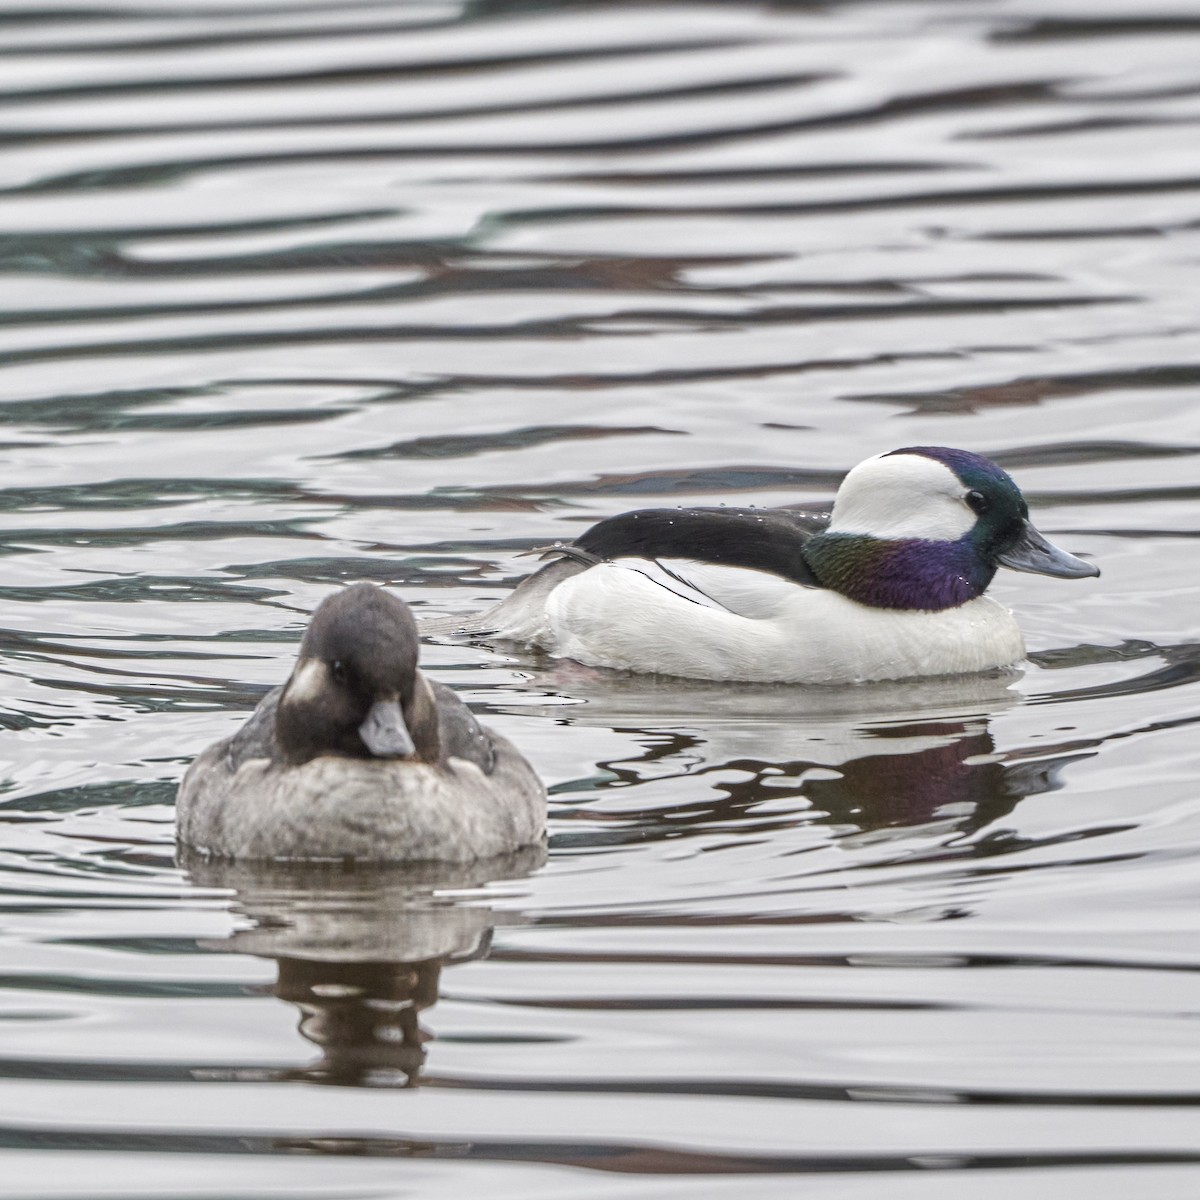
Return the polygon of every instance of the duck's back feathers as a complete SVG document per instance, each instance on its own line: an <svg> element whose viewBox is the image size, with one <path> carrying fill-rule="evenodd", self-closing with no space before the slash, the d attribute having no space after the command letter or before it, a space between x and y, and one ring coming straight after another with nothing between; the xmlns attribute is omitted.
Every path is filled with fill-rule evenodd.
<svg viewBox="0 0 1200 1200"><path fill-rule="evenodd" d="M580 536L573 545L603 561L632 557L654 560L679 559L768 572L804 586L821 586L801 555L804 544L828 521L813 514L783 509L720 508L641 509L603 520Z"/></svg>
<svg viewBox="0 0 1200 1200"><path fill-rule="evenodd" d="M493 775L497 767L497 735L478 723L472 712L448 686L432 681L431 686L437 704L442 761L457 760L472 763L486 776Z"/></svg>
<svg viewBox="0 0 1200 1200"><path fill-rule="evenodd" d="M224 760L228 771L236 772L243 763L251 759L265 759L274 763L282 763L283 759L275 740L275 719L283 685L273 689L262 699L245 725L235 734L210 749L224 748Z"/></svg>
<svg viewBox="0 0 1200 1200"><path fill-rule="evenodd" d="M621 561L672 593L711 607L728 607L751 616L733 596L756 596L764 589L775 591L769 580L788 586L821 586L799 552L805 543L828 526L829 512L806 509L680 508L639 510L602 520L571 543L542 547L543 556L556 559L522 581L510 596L486 611L464 617L436 618L420 622L421 634L435 636L459 635L492 636L538 644L546 633L545 616L549 595L563 583L601 562Z"/></svg>

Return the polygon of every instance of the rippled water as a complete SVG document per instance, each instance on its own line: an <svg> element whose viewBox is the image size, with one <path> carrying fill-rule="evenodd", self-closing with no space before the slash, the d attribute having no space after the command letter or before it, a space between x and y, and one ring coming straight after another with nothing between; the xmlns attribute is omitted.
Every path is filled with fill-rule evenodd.
<svg viewBox="0 0 1200 1200"><path fill-rule="evenodd" d="M5 1198L560 1197L1056 1198L1190 1200L1200 1193L1199 509L1200 17L1193 3L1039 0L884 4L266 3L0 4L0 376L2 540L0 1170ZM1048 533L1103 564L1097 583L1005 575L994 590L1020 613L1033 662L1017 684L964 680L821 693L624 678L487 647L430 646L428 665L523 747L554 790L550 855L447 875L258 873L175 867L170 805L183 765L285 675L307 612L341 580L376 579L437 614L478 609L531 568L521 553L635 504L827 501L845 468L881 449L935 441L991 453L1018 476Z"/></svg>

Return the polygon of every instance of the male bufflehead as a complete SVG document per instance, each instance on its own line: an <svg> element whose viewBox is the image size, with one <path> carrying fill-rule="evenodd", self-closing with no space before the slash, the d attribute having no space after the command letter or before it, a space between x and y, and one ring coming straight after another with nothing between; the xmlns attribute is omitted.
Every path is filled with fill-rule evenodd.
<svg viewBox="0 0 1200 1200"><path fill-rule="evenodd" d="M504 601L478 617L427 622L421 632L475 634L522 642L587 665L715 680L836 684L979 672L1012 666L1025 658L1023 637L1010 611L984 594L998 567L1068 578L1099 576L1098 568L1052 545L1029 522L1027 505L1011 476L983 455L946 447L917 446L870 458L847 473L829 513L818 517L782 509L710 508L640 510L605 519L571 543L547 548L555 560L528 578Z"/></svg>

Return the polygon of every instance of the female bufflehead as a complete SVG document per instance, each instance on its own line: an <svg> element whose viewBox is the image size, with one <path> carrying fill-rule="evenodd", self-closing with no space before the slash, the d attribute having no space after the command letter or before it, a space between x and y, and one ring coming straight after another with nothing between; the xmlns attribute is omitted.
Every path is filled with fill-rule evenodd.
<svg viewBox="0 0 1200 1200"><path fill-rule="evenodd" d="M557 559L524 581L508 599L477 617L428 623L422 631L487 635L525 643L588 665L716 680L834 684L978 672L1015 665L1026 656L1021 633L1010 611L984 594L998 567L1069 578L1100 575L1098 568L1050 544L1028 521L1028 506L1009 474L981 455L958 449L922 446L898 450L863 461L845 476L830 513L816 516L780 509L645 509L603 520L572 543L547 549Z"/></svg>
<svg viewBox="0 0 1200 1200"><path fill-rule="evenodd" d="M417 628L405 603L377 586L360 583L329 597L319 606L302 641L298 661L287 683L266 696L241 731L203 751L185 774L177 799L177 834L180 845L199 854L238 859L353 859L383 861L467 861L495 856L540 843L544 835L547 795L530 766L510 742L482 726L449 688L426 679L418 668Z"/></svg>

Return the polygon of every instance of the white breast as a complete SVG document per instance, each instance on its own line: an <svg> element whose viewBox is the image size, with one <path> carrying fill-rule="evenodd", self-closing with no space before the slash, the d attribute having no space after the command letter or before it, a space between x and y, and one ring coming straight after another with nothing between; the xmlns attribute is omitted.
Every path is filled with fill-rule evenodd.
<svg viewBox="0 0 1200 1200"><path fill-rule="evenodd" d="M546 598L544 616L533 642L557 657L568 657L589 665L698 678L758 682L842 683L983 671L1016 663L1024 659L1024 641L1010 611L986 596L938 613L878 609L861 605L831 591L800 586L763 572L705 566L686 575L681 563L670 588L652 578L641 559L600 564L560 583Z"/></svg>

